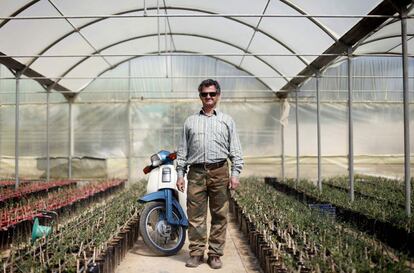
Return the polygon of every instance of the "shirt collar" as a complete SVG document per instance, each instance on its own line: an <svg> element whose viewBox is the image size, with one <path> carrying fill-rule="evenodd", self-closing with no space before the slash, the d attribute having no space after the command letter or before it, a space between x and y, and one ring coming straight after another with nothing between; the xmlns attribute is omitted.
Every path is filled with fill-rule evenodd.
<svg viewBox="0 0 414 273"><path fill-rule="evenodd" d="M218 112L215 108L213 111L213 115L218 116L219 112L219 110ZM207 116L202 108L199 112L200 115L206 115Z"/></svg>

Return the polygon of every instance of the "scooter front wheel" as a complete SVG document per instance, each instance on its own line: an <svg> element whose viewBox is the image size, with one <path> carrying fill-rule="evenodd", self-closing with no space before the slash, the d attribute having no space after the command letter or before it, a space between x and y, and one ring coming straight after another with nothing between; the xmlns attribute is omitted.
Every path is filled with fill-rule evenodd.
<svg viewBox="0 0 414 273"><path fill-rule="evenodd" d="M139 229L145 243L152 251L160 255L167 256L176 254L182 247L185 241L186 237L185 229L180 225L171 225L167 223L165 205L163 202L150 202L145 205L140 217L140 224ZM173 208L173 218L178 221L179 219L178 212Z"/></svg>

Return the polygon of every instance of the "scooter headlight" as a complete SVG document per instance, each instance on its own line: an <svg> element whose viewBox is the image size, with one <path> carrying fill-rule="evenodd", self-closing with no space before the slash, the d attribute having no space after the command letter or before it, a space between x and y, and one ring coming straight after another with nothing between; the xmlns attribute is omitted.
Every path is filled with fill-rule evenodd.
<svg viewBox="0 0 414 273"><path fill-rule="evenodd" d="M156 154L152 155L150 159L151 159L152 166L156 167L157 166L161 165L162 161L162 160L159 155L160 154Z"/></svg>

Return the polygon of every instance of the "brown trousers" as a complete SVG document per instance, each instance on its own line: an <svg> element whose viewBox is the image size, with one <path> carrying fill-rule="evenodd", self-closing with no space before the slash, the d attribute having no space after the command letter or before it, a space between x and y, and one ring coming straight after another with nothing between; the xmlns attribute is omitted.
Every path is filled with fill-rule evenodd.
<svg viewBox="0 0 414 273"><path fill-rule="evenodd" d="M229 178L228 165L226 162L222 167L212 170L206 170L201 167L191 167L188 174L187 205L187 212L189 220L188 236L190 241L189 247L191 256L196 256L203 255L206 247L207 235L207 202L209 202L209 206L211 217L211 222L210 233L208 241L209 247L208 256L222 256L225 243L226 233L229 196Z"/></svg>

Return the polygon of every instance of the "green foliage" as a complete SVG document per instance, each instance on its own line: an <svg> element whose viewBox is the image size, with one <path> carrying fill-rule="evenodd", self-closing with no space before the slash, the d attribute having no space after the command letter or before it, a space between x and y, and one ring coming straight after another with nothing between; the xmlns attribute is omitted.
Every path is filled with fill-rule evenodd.
<svg viewBox="0 0 414 273"><path fill-rule="evenodd" d="M24 247L13 249L11 251L10 257L1 264L1 269L5 265L6 268L14 268L21 272L77 272L78 268L86 265L103 250L106 249L106 245L125 225L132 217L137 215L141 207L137 202L138 198L144 194L145 190L145 183L140 181L108 200L82 213L63 226L54 231L52 235L46 240L45 239L36 241L34 245L28 244Z"/></svg>
<svg viewBox="0 0 414 273"><path fill-rule="evenodd" d="M308 194L317 198L323 202L331 203L337 206L341 206L363 214L369 217L381 220L402 228L409 232L414 229L414 217L407 218L404 207L405 202L404 187L402 181L379 177L363 176L359 175L355 177L354 187L355 195L354 203L350 201L348 189L349 187L348 176L335 177L323 180L323 188L321 193L314 184L307 180L302 180L296 184L294 179L288 179L286 182L289 186L294 187ZM412 210L414 209L413 203Z"/></svg>
<svg viewBox="0 0 414 273"><path fill-rule="evenodd" d="M249 218L255 223L257 228L262 234L266 234L265 238L269 244L273 246L274 251L282 256L284 264L292 271L297 271L299 266L310 268L314 271L334 272L409 272L404 265L404 259L400 260L389 254L389 250L379 242L374 240L363 233L356 231L345 225L336 223L334 219L310 209L305 205L283 194L276 191L270 186L263 183L262 179L250 178L242 181L235 197L236 202L241 206Z"/></svg>
<svg viewBox="0 0 414 273"><path fill-rule="evenodd" d="M356 175L354 178L354 191L362 197L372 198L387 203L393 204L397 206L399 205L404 209L405 201L405 187L402 181L394 179L390 179L382 177L377 177L362 175ZM347 190L349 189L349 180L348 176L339 176L324 180L323 183L329 186L331 185Z"/></svg>

